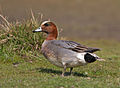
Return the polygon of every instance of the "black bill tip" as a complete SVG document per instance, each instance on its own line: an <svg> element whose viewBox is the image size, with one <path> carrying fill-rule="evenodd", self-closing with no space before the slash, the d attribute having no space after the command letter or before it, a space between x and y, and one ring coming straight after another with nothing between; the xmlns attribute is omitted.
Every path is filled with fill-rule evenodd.
<svg viewBox="0 0 120 88"><path fill-rule="evenodd" d="M31 32L35 33L37 31L34 30Z"/></svg>

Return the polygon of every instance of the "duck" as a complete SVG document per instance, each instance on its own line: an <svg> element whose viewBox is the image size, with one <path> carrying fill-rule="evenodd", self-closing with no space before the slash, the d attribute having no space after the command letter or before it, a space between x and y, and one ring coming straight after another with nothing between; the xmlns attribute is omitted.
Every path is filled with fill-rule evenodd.
<svg viewBox="0 0 120 88"><path fill-rule="evenodd" d="M47 60L54 65L58 67L59 67L63 68L62 75L63 76L65 76L66 69L69 68L70 68L70 74L71 74L74 67L87 65L87 64L95 62L96 60L100 61L104 60L102 59L98 56L95 54L94 53L94 52L99 51L101 50L99 48L95 48L87 47L79 43L73 42L75 41L63 40L57 40L58 34L57 26L56 26L54 22L50 21L45 21L41 23L40 27L35 30L33 30L33 33L39 32L43 32L47 34L47 36L43 43L42 42L41 51L42 53Z"/></svg>

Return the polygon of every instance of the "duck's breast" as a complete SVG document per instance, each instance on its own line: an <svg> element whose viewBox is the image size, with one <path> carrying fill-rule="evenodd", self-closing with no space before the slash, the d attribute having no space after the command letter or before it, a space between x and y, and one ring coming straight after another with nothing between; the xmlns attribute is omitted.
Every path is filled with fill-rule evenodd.
<svg viewBox="0 0 120 88"><path fill-rule="evenodd" d="M47 59L53 64L60 67L64 67L63 66L61 62L60 55L59 56L60 51L57 50L59 50L58 47L52 44L51 43L52 40L45 40L42 45L42 49L41 50L46 59Z"/></svg>

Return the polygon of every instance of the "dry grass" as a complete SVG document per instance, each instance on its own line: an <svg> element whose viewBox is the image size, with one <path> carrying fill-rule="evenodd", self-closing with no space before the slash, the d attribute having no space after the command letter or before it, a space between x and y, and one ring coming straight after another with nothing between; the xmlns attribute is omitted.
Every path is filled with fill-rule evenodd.
<svg viewBox="0 0 120 88"><path fill-rule="evenodd" d="M0 14L0 18L1 17L3 21L1 25L0 39L0 43L1 55L5 58L1 59L1 60L6 61L4 60L12 61L9 59L5 59L6 57L6 56L4 57L4 54L8 55L7 56L8 57L12 56L13 58L15 53L16 54L23 57L27 58L32 57L36 57L36 54L37 50L40 50L40 47L37 46L41 46L42 43L44 39L42 34L33 34L32 31L33 30L38 27L40 22L36 19L35 18L33 13L31 9L31 19L24 22L18 22L12 23L8 22L8 21L4 16ZM41 18L42 20L42 16L41 14Z"/></svg>

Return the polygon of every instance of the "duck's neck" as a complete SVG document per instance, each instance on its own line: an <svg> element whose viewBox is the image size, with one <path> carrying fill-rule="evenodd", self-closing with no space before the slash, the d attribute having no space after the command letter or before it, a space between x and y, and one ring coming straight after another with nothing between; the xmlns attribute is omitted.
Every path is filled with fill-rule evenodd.
<svg viewBox="0 0 120 88"><path fill-rule="evenodd" d="M58 35L57 29L52 32L47 34L49 35L47 37L46 40L56 40Z"/></svg>

